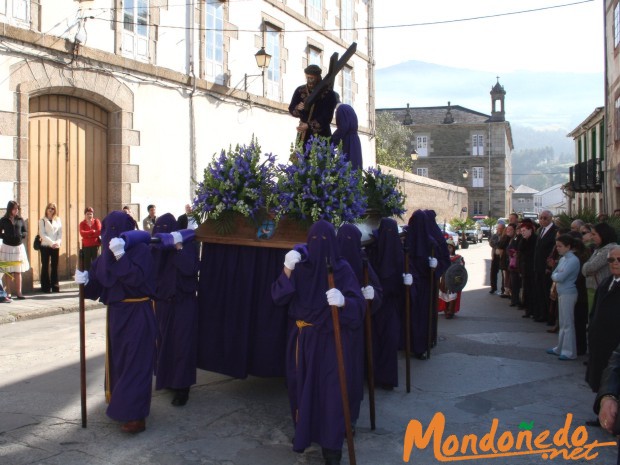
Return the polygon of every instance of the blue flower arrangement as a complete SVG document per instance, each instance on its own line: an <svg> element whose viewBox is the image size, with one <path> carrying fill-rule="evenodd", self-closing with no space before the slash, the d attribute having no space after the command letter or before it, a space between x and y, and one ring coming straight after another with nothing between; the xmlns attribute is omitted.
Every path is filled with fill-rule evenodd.
<svg viewBox="0 0 620 465"><path fill-rule="evenodd" d="M353 170L350 164L335 146L330 144L328 138L311 138L306 145L303 154L297 146L291 151L291 164L278 166L278 178L275 194L275 220L279 221L283 216L308 224L324 219L332 223L337 227L344 222L355 222L362 218L366 209L367 203L361 170Z"/></svg>
<svg viewBox="0 0 620 465"><path fill-rule="evenodd" d="M236 213L248 218L257 223L263 220L261 216L267 209L275 188L275 155L266 153L265 158L261 163L261 149L257 142L253 139L250 145L236 146L234 150L222 151L217 159L215 153L211 163L205 168L202 181L198 184L193 202L193 214L199 222L209 219L217 220L220 224L221 233L229 233L231 226L231 217Z"/></svg>
<svg viewBox="0 0 620 465"><path fill-rule="evenodd" d="M369 210L377 212L381 217L386 217L397 216L402 219L402 216L405 212L405 196L398 186L398 179L394 176L390 174L382 172L380 168L371 168L364 171L364 187L368 200L368 206Z"/></svg>

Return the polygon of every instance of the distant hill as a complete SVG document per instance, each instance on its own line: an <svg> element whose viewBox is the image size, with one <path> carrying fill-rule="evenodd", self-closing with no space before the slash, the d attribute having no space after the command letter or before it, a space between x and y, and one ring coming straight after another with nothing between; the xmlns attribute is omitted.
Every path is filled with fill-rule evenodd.
<svg viewBox="0 0 620 465"><path fill-rule="evenodd" d="M499 81L506 91L505 106L506 118L511 124L515 149L513 153L513 186L524 184L540 190L568 179L568 173L568 167L574 163L574 147L572 139L565 137L598 107L604 104L604 83L602 73L558 73L521 71L501 74ZM491 103L490 90L497 81L496 76L489 72L457 68L417 61L409 61L390 67L376 70L376 108L401 108L409 104L413 107L446 105L449 100L452 105L459 105L487 114L491 114Z"/></svg>

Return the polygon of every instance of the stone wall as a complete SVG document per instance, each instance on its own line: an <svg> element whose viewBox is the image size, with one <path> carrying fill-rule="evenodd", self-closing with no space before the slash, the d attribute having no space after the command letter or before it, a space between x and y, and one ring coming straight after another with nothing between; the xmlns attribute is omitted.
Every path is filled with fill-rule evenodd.
<svg viewBox="0 0 620 465"><path fill-rule="evenodd" d="M407 212L403 216L403 222L407 223L413 212L418 209L431 209L436 211L438 221L448 221L456 217L465 218L467 213L462 212L463 207L468 207L468 193L465 188L457 186L382 165L378 165L384 173L390 173L399 179L401 188L407 196L406 203Z"/></svg>

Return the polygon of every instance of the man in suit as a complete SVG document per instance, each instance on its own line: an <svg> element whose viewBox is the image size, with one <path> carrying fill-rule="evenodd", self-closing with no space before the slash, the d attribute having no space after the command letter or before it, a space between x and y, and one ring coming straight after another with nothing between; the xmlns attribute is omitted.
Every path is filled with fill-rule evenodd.
<svg viewBox="0 0 620 465"><path fill-rule="evenodd" d="M185 213L179 216L177 220L178 225L179 229L196 229L198 226L195 220L191 215L191 208L190 204L185 204Z"/></svg>
<svg viewBox="0 0 620 465"><path fill-rule="evenodd" d="M536 322L547 322L553 324L549 319L549 296L552 283L550 275L552 271L547 269L547 258L551 253L555 244L555 239L558 227L553 224L553 218L552 213L548 210L544 210L539 215L539 221L540 227L537 232L538 237L535 248L534 257L534 280L535 284L534 293L534 302L533 316Z"/></svg>
<svg viewBox="0 0 620 465"><path fill-rule="evenodd" d="M586 376L586 380L594 392L600 392L601 375L606 366L613 351L620 342L620 303L620 246L615 246L609 252L608 259L611 276L601 281L595 294L591 319L588 329L588 345L589 357Z"/></svg>

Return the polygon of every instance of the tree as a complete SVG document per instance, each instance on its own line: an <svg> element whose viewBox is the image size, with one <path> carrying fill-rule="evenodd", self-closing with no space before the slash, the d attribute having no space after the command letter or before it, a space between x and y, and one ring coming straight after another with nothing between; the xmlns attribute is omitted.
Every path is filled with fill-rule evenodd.
<svg viewBox="0 0 620 465"><path fill-rule="evenodd" d="M409 132L406 126L397 121L393 115L387 112L378 112L376 119L376 159L377 163L405 171L411 171L411 161L407 151L409 144Z"/></svg>

